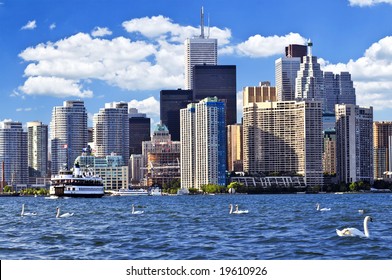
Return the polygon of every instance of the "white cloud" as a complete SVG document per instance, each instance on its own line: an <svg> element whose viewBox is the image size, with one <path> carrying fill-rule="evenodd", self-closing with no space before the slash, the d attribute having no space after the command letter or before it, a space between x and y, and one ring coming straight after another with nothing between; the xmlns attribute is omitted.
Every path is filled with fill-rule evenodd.
<svg viewBox="0 0 392 280"><path fill-rule="evenodd" d="M105 27L96 27L91 31L91 35L94 37L102 37L110 35L112 35L112 31L109 28Z"/></svg>
<svg viewBox="0 0 392 280"><path fill-rule="evenodd" d="M56 24L54 23L52 23L49 27L50 30L52 30L56 28Z"/></svg>
<svg viewBox="0 0 392 280"><path fill-rule="evenodd" d="M253 36L249 37L247 41L239 44L232 51L238 53L236 54L252 57L266 57L284 53L285 46L287 46L290 44L305 44L306 41L307 40L297 33L290 33L283 36L277 36L277 35L265 37L258 34Z"/></svg>
<svg viewBox="0 0 392 280"><path fill-rule="evenodd" d="M324 71L330 71L336 73L343 71L350 71L356 89L357 99L357 103L364 106L373 106L378 110L386 108L392 108L392 36L388 36L371 45L365 52L364 55L356 60L350 60L348 63L330 64L327 61L321 60L322 67Z"/></svg>
<svg viewBox="0 0 392 280"><path fill-rule="evenodd" d="M48 95L57 97L61 98L68 97L72 97L87 98L92 97L92 91L88 90L82 90L82 86L80 85L78 81L63 79L65 78L53 77L45 77L40 76L36 77L29 77L24 84L24 85L19 88L20 90L29 95L33 94L38 95Z"/></svg>
<svg viewBox="0 0 392 280"><path fill-rule="evenodd" d="M18 112L22 112L23 111L28 112L33 110L34 109L29 107L27 108L17 108L16 111Z"/></svg>
<svg viewBox="0 0 392 280"><path fill-rule="evenodd" d="M22 27L21 26L21 30L32 30L36 28L37 27L36 22L35 20L31 20L33 21L28 21L28 23Z"/></svg>
<svg viewBox="0 0 392 280"><path fill-rule="evenodd" d="M362 7L367 6L372 6L378 4L384 3L388 4L392 4L392 0L349 0L350 6L358 6Z"/></svg>
<svg viewBox="0 0 392 280"><path fill-rule="evenodd" d="M123 22L123 27L128 31L131 38L119 37L108 39L97 37L84 33L78 33L55 42L46 42L25 49L19 55L27 64L24 73L27 81L19 88L23 93L31 95L49 95L59 97L67 96L84 97L92 97L93 91L83 89L89 83L98 80L119 88L132 91L147 90L156 90L182 87L184 82L184 42L186 38L200 35L199 28L188 26L182 26L163 16L157 16L133 19ZM270 56L283 52L286 45L292 43L304 43L305 39L296 33L280 36L263 37L259 35L252 36L245 42L235 45L231 44L231 31L226 28L210 27L211 38L217 38L220 46L219 54L230 54L254 57ZM111 32L108 28L96 27L91 34L95 36L102 36ZM135 36L139 40L131 40Z"/></svg>
<svg viewBox="0 0 392 280"><path fill-rule="evenodd" d="M139 101L134 99L129 102L128 103L128 108L134 108L138 109L138 112L147 114L149 116L155 117L159 116L160 112L160 105L159 101L154 98L156 97L149 97L149 98Z"/></svg>

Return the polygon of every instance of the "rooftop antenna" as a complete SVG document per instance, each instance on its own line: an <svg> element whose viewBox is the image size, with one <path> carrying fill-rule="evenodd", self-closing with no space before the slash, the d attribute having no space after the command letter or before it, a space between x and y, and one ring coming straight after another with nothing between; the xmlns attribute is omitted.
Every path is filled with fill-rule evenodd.
<svg viewBox="0 0 392 280"><path fill-rule="evenodd" d="M201 33L200 38L204 38L202 39L206 38L204 36L204 10L202 5L201 10Z"/></svg>
<svg viewBox="0 0 392 280"><path fill-rule="evenodd" d="M210 35L210 18L208 13L208 34L207 38L209 39Z"/></svg>
<svg viewBox="0 0 392 280"><path fill-rule="evenodd" d="M313 44L311 40L309 38L308 40L308 44L307 42L308 50L308 56L310 56L311 58L312 54L312 48Z"/></svg>

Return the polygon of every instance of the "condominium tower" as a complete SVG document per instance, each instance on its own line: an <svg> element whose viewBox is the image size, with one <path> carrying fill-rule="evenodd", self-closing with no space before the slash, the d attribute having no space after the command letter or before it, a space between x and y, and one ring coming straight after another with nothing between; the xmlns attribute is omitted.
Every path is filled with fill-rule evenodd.
<svg viewBox="0 0 392 280"><path fill-rule="evenodd" d="M129 130L128 107L128 103L124 102L115 102L111 103L106 103L105 108L101 108L98 113L94 115L94 134L95 156L100 157L105 157L113 153L115 153L123 158L125 165L128 165L129 155Z"/></svg>
<svg viewBox="0 0 392 280"><path fill-rule="evenodd" d="M75 160L87 146L88 137L87 118L87 113L83 101L64 101L62 106L57 106L53 108L50 127L51 131L51 146L52 166L51 164L52 174L57 174L59 170L65 167L71 168Z"/></svg>
<svg viewBox="0 0 392 280"><path fill-rule="evenodd" d="M29 177L46 177L48 174L48 126L40 122L34 121L36 122L27 122L28 138L28 157L29 173Z"/></svg>
<svg viewBox="0 0 392 280"><path fill-rule="evenodd" d="M340 182L348 183L362 181L373 182L373 107L362 107L351 104L339 104L335 106L336 120L336 143L337 165L337 175Z"/></svg>
<svg viewBox="0 0 392 280"><path fill-rule="evenodd" d="M378 121L373 123L374 143L374 179L380 179L388 177L391 177L392 173L392 121L382 121L380 122Z"/></svg>
<svg viewBox="0 0 392 280"><path fill-rule="evenodd" d="M225 103L214 97L212 98L206 98L197 103L189 104L186 109L181 109L181 188L195 188L199 189L204 185L211 184L215 184L223 186L226 184L226 137L225 114Z"/></svg>
<svg viewBox="0 0 392 280"><path fill-rule="evenodd" d="M146 114L137 112L139 111L135 108L128 108L129 126L129 155L136 154L142 154L142 141L149 141L151 138L151 119L146 117Z"/></svg>
<svg viewBox="0 0 392 280"><path fill-rule="evenodd" d="M322 124L321 119L322 113L321 102L308 100L297 102L298 101L266 102L256 102L253 97L244 97L243 120L244 171L253 174L263 174L268 175L274 173L278 173L284 175L292 175L299 174L303 176L307 186L319 186L323 184L322 162L322 132L321 128Z"/></svg>
<svg viewBox="0 0 392 280"><path fill-rule="evenodd" d="M13 186L20 184L28 184L28 159L27 136L27 132L23 132L22 123L10 121L4 121L0 123L0 164L4 164L4 169L0 173L3 188L6 184Z"/></svg>

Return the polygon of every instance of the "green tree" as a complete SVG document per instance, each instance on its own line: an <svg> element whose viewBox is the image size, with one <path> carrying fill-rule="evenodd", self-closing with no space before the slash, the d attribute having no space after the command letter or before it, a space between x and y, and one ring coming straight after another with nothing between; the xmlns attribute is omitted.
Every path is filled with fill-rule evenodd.
<svg viewBox="0 0 392 280"><path fill-rule="evenodd" d="M12 187L7 185L3 188L3 192L7 193L12 192Z"/></svg>

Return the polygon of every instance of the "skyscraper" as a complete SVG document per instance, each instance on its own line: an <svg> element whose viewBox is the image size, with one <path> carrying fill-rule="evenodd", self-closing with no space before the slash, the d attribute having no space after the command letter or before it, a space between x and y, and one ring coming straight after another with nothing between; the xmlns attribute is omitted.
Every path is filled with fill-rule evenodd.
<svg viewBox="0 0 392 280"><path fill-rule="evenodd" d="M335 113L335 104L356 104L356 99L355 88L353 87L353 83L351 79L351 76L349 72L342 72L339 74L334 74L331 72L324 72L324 87L326 104L325 107L325 111L329 113Z"/></svg>
<svg viewBox="0 0 392 280"><path fill-rule="evenodd" d="M322 124L321 119L322 112L321 107L321 102L308 100L303 101L265 102L245 101L252 99L244 97L243 138L243 153L244 171L253 174L262 173L266 175L273 173L288 174L303 174L306 185L310 186L323 185L322 160L322 137L321 128Z"/></svg>
<svg viewBox="0 0 392 280"><path fill-rule="evenodd" d="M303 45L294 45L290 44L289 46L285 47L285 57L280 58L275 61L275 82L277 94L277 101L287 101L295 99L295 84L298 70L300 69L300 65L303 61L303 57L307 55L307 46Z"/></svg>
<svg viewBox="0 0 392 280"><path fill-rule="evenodd" d="M160 115L162 124L166 125L171 135L172 141L180 141L180 109L186 108L188 104L193 101L193 94L192 90L184 90L179 89L175 90L160 90Z"/></svg>
<svg viewBox="0 0 392 280"><path fill-rule="evenodd" d="M337 176L340 182L348 183L362 181L373 182L373 107L362 107L351 104L339 104L335 106L336 118L336 143L337 165Z"/></svg>
<svg viewBox="0 0 392 280"><path fill-rule="evenodd" d="M142 142L151 140L151 119L146 117L146 114L137 112L139 111L135 108L129 108L128 114L129 120L129 155L136 154L142 154Z"/></svg>
<svg viewBox="0 0 392 280"><path fill-rule="evenodd" d="M52 174L57 174L60 169L67 165L67 168L71 168L76 158L82 153L83 149L87 147L88 134L87 121L87 113L83 101L64 101L62 106L57 106L53 108L52 114L52 118L50 126L51 130L51 146L52 166L51 164Z"/></svg>
<svg viewBox="0 0 392 280"><path fill-rule="evenodd" d="M392 176L390 173L392 170L392 121L382 121L380 122L378 121L373 123L374 143L374 179L380 179Z"/></svg>
<svg viewBox="0 0 392 280"><path fill-rule="evenodd" d="M236 65L194 65L193 82L193 98L196 103L208 97L216 97L221 101L225 102L226 110L226 124L228 125L237 123L236 80Z"/></svg>
<svg viewBox="0 0 392 280"><path fill-rule="evenodd" d="M215 184L223 186L226 184L226 137L225 114L225 103L215 98L206 98L195 104L189 104L187 108L181 110L181 188L196 188L200 189L202 185Z"/></svg>
<svg viewBox="0 0 392 280"><path fill-rule="evenodd" d="M228 161L227 159L228 167L227 169L230 173L231 171L242 172L243 170L243 144L242 146L243 138L243 131L242 124L236 124L232 125L227 125L227 153Z"/></svg>
<svg viewBox="0 0 392 280"><path fill-rule="evenodd" d="M124 102L114 102L105 104L105 108L100 109L98 113L94 115L94 136L95 156L100 157L104 157L114 153L122 157L125 165L128 165L129 155L129 130L128 107L128 103Z"/></svg>
<svg viewBox="0 0 392 280"><path fill-rule="evenodd" d="M48 174L48 126L42 123L43 122L27 122L28 136L28 157L29 173L29 177L46 177Z"/></svg>
<svg viewBox="0 0 392 280"><path fill-rule="evenodd" d="M185 89L192 89L193 83L193 67L196 65L217 65L217 39L210 39L208 34L207 38L204 34L204 13L202 7L201 12L201 33L199 37L192 38L188 38L185 42Z"/></svg>
<svg viewBox="0 0 392 280"><path fill-rule="evenodd" d="M324 79L323 72L320 67L320 65L317 61L317 57L312 55L312 43L308 43L308 55L303 58L303 62L300 64L300 68L297 74L296 80L295 84L296 84L295 98L305 100L303 99L307 99L316 100L322 102L323 110L324 112L326 107L324 84Z"/></svg>
<svg viewBox="0 0 392 280"><path fill-rule="evenodd" d="M0 123L0 163L4 162L4 179L2 171L0 172L1 180L5 185L2 185L3 188L6 184L13 186L20 184L28 184L28 159L27 136L27 132L23 132L22 123L10 121L4 121Z"/></svg>

